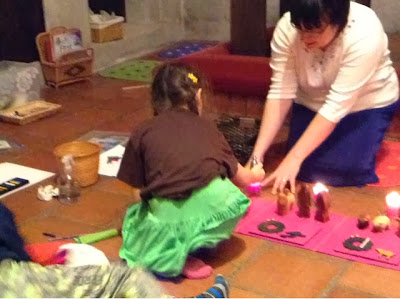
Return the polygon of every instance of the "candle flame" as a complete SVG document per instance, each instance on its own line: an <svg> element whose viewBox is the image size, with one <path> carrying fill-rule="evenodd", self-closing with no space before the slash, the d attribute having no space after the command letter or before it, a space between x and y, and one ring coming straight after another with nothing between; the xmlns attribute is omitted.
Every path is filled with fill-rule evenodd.
<svg viewBox="0 0 400 299"><path fill-rule="evenodd" d="M397 192L394 191L386 195L386 202L388 206L393 207L400 207L400 194Z"/></svg>
<svg viewBox="0 0 400 299"><path fill-rule="evenodd" d="M314 195L315 194L319 194L319 193L324 191L328 192L328 190L326 186L321 183L318 182L313 188Z"/></svg>

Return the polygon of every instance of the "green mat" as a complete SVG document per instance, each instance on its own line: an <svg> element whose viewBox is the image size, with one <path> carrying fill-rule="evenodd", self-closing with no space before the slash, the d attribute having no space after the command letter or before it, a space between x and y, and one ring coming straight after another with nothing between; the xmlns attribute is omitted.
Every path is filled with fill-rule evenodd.
<svg viewBox="0 0 400 299"><path fill-rule="evenodd" d="M151 82L153 78L153 70L162 63L160 61L152 60L131 60L124 63L110 68L99 73L101 76L106 77L129 80L145 82Z"/></svg>

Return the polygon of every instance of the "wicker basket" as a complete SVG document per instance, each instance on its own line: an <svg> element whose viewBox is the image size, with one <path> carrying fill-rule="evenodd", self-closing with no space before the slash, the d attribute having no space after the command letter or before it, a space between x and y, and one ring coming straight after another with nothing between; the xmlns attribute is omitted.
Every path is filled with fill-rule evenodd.
<svg viewBox="0 0 400 299"><path fill-rule="evenodd" d="M59 86L89 79L92 76L93 70L92 71L93 50L91 49L79 51L84 54L82 59L72 60L68 62L63 61L55 64L48 64L42 63L42 69L47 85L58 88Z"/></svg>
<svg viewBox="0 0 400 299"><path fill-rule="evenodd" d="M97 182L98 178L99 164L99 160L101 148L99 145L84 141L74 141L59 145L54 149L54 153L57 158L59 163L61 164L61 158L65 155L72 155L75 161L74 172L75 176L81 187L89 186Z"/></svg>
<svg viewBox="0 0 400 299"><path fill-rule="evenodd" d="M88 48L64 55L58 60L54 61L50 59L51 47L50 39L52 35L71 32L75 32L79 29L60 27L56 27L47 32L40 33L36 38L36 42L40 58L43 74L47 85L59 88L57 87L75 82L91 79L93 71L93 62L94 52L92 48Z"/></svg>
<svg viewBox="0 0 400 299"><path fill-rule="evenodd" d="M122 27L123 22L121 22L102 28L91 28L91 33L92 41L96 43L101 43L122 39L123 37L123 25Z"/></svg>

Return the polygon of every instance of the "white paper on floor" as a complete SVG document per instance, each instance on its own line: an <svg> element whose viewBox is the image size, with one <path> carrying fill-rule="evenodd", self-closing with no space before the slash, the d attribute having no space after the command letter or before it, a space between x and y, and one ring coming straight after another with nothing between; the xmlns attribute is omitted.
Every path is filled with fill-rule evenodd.
<svg viewBox="0 0 400 299"><path fill-rule="evenodd" d="M29 180L29 183L6 193L0 196L2 198L37 183L53 176L54 176L54 173L41 170L20 165L6 162L0 164L0 184L12 179L16 178L20 178L24 179Z"/></svg>
<svg viewBox="0 0 400 299"><path fill-rule="evenodd" d="M0 140L0 149L6 149L11 148L10 144L5 140Z"/></svg>
<svg viewBox="0 0 400 299"><path fill-rule="evenodd" d="M125 147L121 145L118 145L101 154L100 157L99 173L100 175L111 176L116 177L119 170L122 158L125 151Z"/></svg>

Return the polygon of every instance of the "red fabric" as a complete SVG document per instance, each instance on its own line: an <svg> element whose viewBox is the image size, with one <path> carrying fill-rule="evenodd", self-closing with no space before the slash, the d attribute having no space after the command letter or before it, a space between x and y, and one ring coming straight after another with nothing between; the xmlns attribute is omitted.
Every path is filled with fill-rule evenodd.
<svg viewBox="0 0 400 299"><path fill-rule="evenodd" d="M382 187L392 187L400 185L400 142L387 141L383 141L381 148L377 155L377 163L376 172L380 182L373 184L369 184L369 186Z"/></svg>
<svg viewBox="0 0 400 299"><path fill-rule="evenodd" d="M400 140L400 104L399 107L395 114L391 124L388 129L386 133L387 136L391 138L394 138L394 140Z"/></svg>
<svg viewBox="0 0 400 299"><path fill-rule="evenodd" d="M66 244L71 243L71 239L66 241L63 241L43 243L29 244L25 246L25 249L30 256L33 262L38 263L44 266L56 264L61 263L57 255L60 246Z"/></svg>
<svg viewBox="0 0 400 299"><path fill-rule="evenodd" d="M236 55L231 55L207 54L189 55L180 59L181 62L189 64L205 74L211 85L214 90L234 94L249 96L266 96L272 72L269 66L269 58L263 57L255 57Z"/></svg>
<svg viewBox="0 0 400 299"><path fill-rule="evenodd" d="M238 55L232 55L230 49L230 43L223 43L192 54L181 57L178 61L189 64L205 74L211 85L214 90L234 94L246 96L255 96L266 97L271 78L272 71L269 65L269 57L262 57ZM267 28L267 37L268 43L272 36L274 27Z"/></svg>

